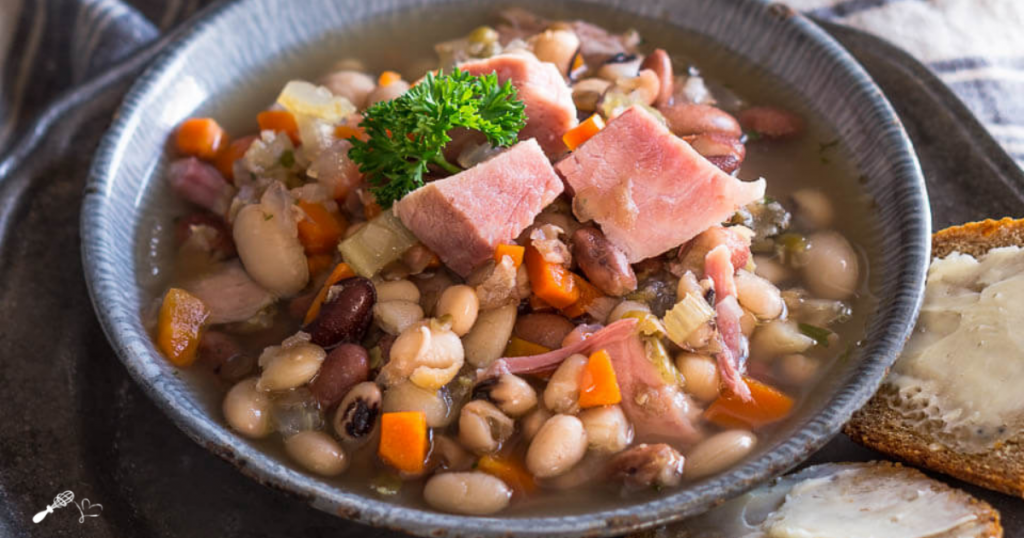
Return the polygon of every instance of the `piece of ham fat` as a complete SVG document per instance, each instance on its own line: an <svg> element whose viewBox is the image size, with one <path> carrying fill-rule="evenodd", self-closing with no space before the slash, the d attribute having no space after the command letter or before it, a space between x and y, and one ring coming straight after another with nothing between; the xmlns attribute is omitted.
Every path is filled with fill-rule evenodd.
<svg viewBox="0 0 1024 538"><path fill-rule="evenodd" d="M716 358L722 380L728 389L745 401L749 401L751 397L750 390L741 376L746 356L746 339L741 330L740 321L743 311L736 298L735 271L732 262L733 253L726 244L719 244L705 256L705 275L714 281L716 318L716 323L722 347Z"/></svg>
<svg viewBox="0 0 1024 538"><path fill-rule="evenodd" d="M497 376L505 373L526 374L550 371L574 353L588 354L603 349L609 353L622 395L622 409L633 426L638 436L687 444L694 442L698 433L694 423L701 410L675 385L667 383L650 360L636 331L637 319L620 320L589 334L581 334L582 338L574 338L561 348L539 355L501 358L479 375L480 379Z"/></svg>
<svg viewBox="0 0 1024 538"><path fill-rule="evenodd" d="M432 182L408 194L394 206L395 213L405 226L452 270L464 277L476 267L491 258L498 244L512 242L534 219L541 210L555 200L565 187L535 140L526 140L488 160L453 176Z"/></svg>
<svg viewBox="0 0 1024 538"><path fill-rule="evenodd" d="M539 61L536 57L526 54L503 54L484 59L460 63L459 68L473 75L495 73L500 83L510 81L517 91L517 96L524 102L527 119L525 127L517 134L520 140L535 138L549 158L554 158L568 151L561 137L578 123L576 109L570 89L562 75L554 64Z"/></svg>
<svg viewBox="0 0 1024 538"><path fill-rule="evenodd" d="M594 220L599 224L607 238L626 255L631 264L655 256L682 244L732 216L739 207L764 197L765 181L743 182L722 171L699 154L687 143L674 135L652 115L640 106L633 106L608 123L606 127L557 164L555 168L575 192L573 203L574 212L581 221Z"/></svg>

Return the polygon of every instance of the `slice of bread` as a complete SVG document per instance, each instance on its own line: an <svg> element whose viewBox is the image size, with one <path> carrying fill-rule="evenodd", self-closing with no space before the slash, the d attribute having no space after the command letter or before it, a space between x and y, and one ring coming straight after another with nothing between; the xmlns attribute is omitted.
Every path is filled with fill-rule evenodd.
<svg viewBox="0 0 1024 538"><path fill-rule="evenodd" d="M702 515L661 529L635 534L629 538L784 538L798 536L819 536L851 538L867 538L897 534L901 536L928 536L932 538L1002 538L1003 534L999 513L993 507L963 491L928 477L918 470L889 462L859 462L855 463L829 463L812 466L776 479L745 494L730 500Z"/></svg>
<svg viewBox="0 0 1024 538"><path fill-rule="evenodd" d="M983 487L1017 496L1024 496L1024 431L1017 433L984 452L964 453L941 444L916 420L909 420L896 408L897 392L891 385L884 385L862 410L857 411L843 431L856 442L912 464L940 472ZM951 227L933 235L932 255L942 259L954 251L978 257L995 248L1014 245L1024 247L1024 219L1016 220L1005 218L999 221L989 220Z"/></svg>

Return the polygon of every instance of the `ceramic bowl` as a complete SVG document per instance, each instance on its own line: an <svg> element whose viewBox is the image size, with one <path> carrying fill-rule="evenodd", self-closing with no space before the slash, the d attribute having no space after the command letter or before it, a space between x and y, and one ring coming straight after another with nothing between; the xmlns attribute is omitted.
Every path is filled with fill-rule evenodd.
<svg viewBox="0 0 1024 538"><path fill-rule="evenodd" d="M142 254L153 245L154 231L167 228L168 191L160 179L170 155L167 142L176 125L189 115L225 118L228 126L255 127L237 118L267 105L288 78L313 77L347 50L383 38L389 46L347 51L383 64L401 61L403 52L472 29L472 15L495 10L486 0L241 0L216 7L170 45L132 87L94 159L82 213L83 257L89 289L98 316L119 357L148 395L191 437L260 482L288 491L320 509L361 522L430 536L591 536L621 534L693 515L789 469L823 446L874 392L908 336L919 308L930 244L930 218L923 179L908 136L885 97L855 60L817 26L784 6L751 0L587 0L571 2L528 0L516 3L544 14L610 21L621 30L628 24L657 25L661 33L701 44L700 63L785 88L805 109L834 130L861 176L859 192L873 201L861 227L874 239L870 252L870 289L879 302L868 318L862 344L831 369L814 397L748 460L726 472L651 499L551 513L475 518L445 514L393 502L303 473L225 427L218 403L158 354L142 322L142 313L152 304L152 270Z"/></svg>

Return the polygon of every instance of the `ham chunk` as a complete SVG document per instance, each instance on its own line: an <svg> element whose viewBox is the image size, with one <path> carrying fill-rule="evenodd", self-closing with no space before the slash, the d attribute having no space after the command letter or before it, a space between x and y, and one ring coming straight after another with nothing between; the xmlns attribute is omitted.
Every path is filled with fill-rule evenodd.
<svg viewBox="0 0 1024 538"><path fill-rule="evenodd" d="M501 83L510 80L518 92L518 97L525 103L526 125L519 133L519 140L535 138L548 157L555 157L564 153L567 149L562 140L564 133L578 124L576 110L570 89L554 64L542 62L530 55L518 54L506 54L460 64L459 68L475 75L495 73Z"/></svg>
<svg viewBox="0 0 1024 538"><path fill-rule="evenodd" d="M648 112L635 105L613 120L601 131L555 166L575 193L574 212L581 221L594 220L600 225L609 241L625 253L631 264L655 256L688 241L707 229L729 218L740 207L764 197L765 181L743 182L722 171L673 134Z"/></svg>
<svg viewBox="0 0 1024 538"><path fill-rule="evenodd" d="M394 206L395 213L407 228L457 274L465 276L482 263L491 258L497 244L510 242L532 223L536 215L563 191L564 186L536 141L526 140L474 167L450 177L429 183L406 196Z"/></svg>

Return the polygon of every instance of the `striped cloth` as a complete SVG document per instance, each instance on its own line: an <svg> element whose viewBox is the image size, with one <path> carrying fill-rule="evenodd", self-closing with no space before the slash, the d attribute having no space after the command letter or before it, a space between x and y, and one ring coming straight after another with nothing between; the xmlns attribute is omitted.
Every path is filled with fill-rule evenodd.
<svg viewBox="0 0 1024 538"><path fill-rule="evenodd" d="M871 32L899 45L933 69L968 106L1019 164L1024 162L1024 0L788 0L792 7L811 15ZM211 0L0 0L0 157L57 95L88 79L187 18Z"/></svg>

